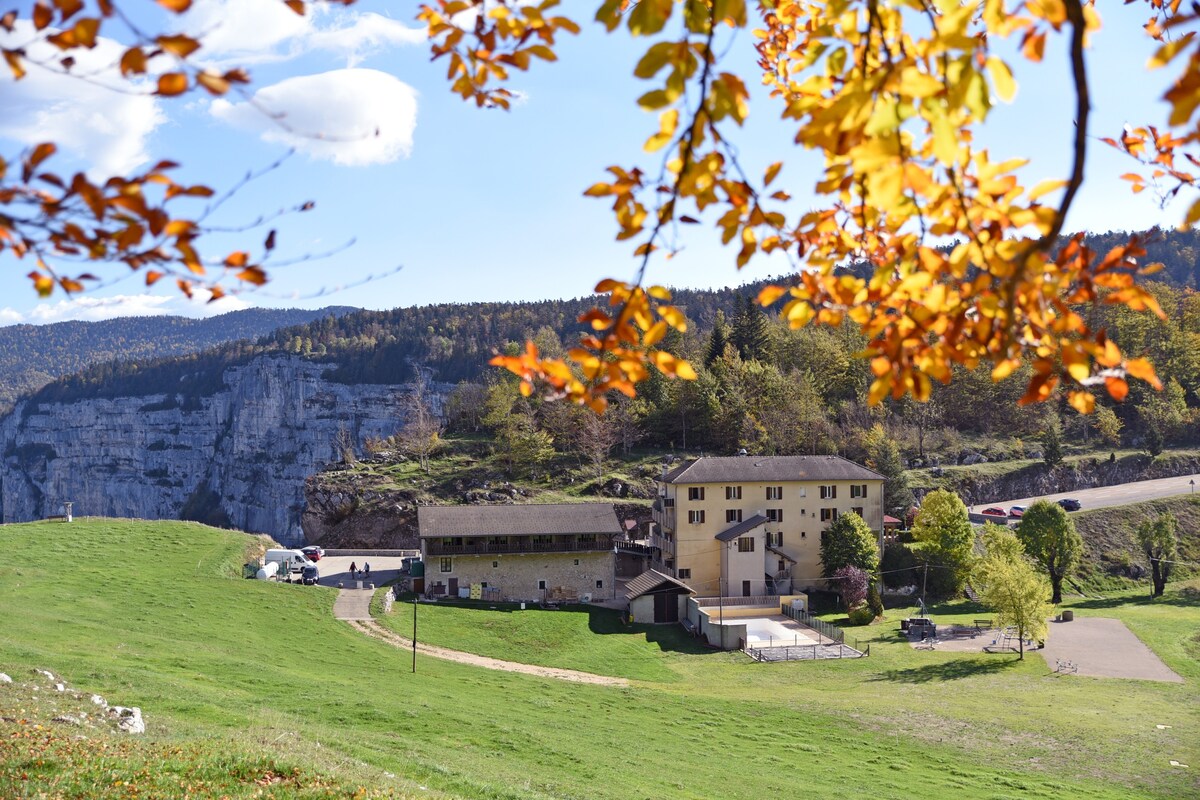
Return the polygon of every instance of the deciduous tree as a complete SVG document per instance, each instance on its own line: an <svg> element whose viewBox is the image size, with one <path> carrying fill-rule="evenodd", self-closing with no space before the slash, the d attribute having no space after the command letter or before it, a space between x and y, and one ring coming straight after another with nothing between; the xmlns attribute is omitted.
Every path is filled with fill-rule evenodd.
<svg viewBox="0 0 1200 800"><path fill-rule="evenodd" d="M972 576L981 603L995 612L995 623L1002 627L1016 627L1019 641L1019 659L1023 660L1024 644L1027 639L1043 640L1047 632L1047 622L1052 607L1046 603L1047 582L1024 555L1022 545L1016 536L999 526L989 525L984 537L985 554L975 566Z"/></svg>
<svg viewBox="0 0 1200 800"><path fill-rule="evenodd" d="M929 564L938 568L934 574L935 586L947 593L959 592L966 581L973 562L974 531L971 525L966 507L957 495L945 490L936 490L925 495L913 525L913 538L920 545L921 557Z"/></svg>
<svg viewBox="0 0 1200 800"><path fill-rule="evenodd" d="M1136 531L1136 539L1150 563L1153 587L1153 596L1157 597L1162 595L1178 554L1178 525L1176 517L1170 512L1164 512L1152 520L1148 520L1140 524Z"/></svg>
<svg viewBox="0 0 1200 800"><path fill-rule="evenodd" d="M1027 554L1040 564L1049 577L1052 588L1051 602L1057 604L1062 602L1062 582L1077 566L1082 554L1083 542L1067 512L1055 503L1040 499L1026 509L1018 526L1016 535L1021 541Z"/></svg>

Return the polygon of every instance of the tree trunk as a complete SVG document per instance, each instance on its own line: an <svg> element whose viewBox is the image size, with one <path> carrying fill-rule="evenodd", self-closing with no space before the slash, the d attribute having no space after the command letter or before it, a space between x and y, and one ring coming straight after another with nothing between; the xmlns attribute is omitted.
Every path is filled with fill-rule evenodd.
<svg viewBox="0 0 1200 800"><path fill-rule="evenodd" d="M1057 605L1062 603L1062 593L1061 589L1062 581L1064 576L1060 574L1051 573L1050 576L1052 584L1052 594L1051 603Z"/></svg>
<svg viewBox="0 0 1200 800"><path fill-rule="evenodd" d="M1152 571L1153 597L1158 597L1162 596L1165 590L1165 578L1163 577L1161 565L1157 559L1151 560Z"/></svg>
<svg viewBox="0 0 1200 800"><path fill-rule="evenodd" d="M1019 644L1019 660L1023 661L1024 653L1024 632L1023 628L1018 628Z"/></svg>

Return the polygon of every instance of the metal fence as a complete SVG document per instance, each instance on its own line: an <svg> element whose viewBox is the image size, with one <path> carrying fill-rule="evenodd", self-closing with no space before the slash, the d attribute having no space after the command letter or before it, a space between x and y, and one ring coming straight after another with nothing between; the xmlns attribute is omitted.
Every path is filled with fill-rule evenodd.
<svg viewBox="0 0 1200 800"><path fill-rule="evenodd" d="M841 643L831 644L794 645L756 648L747 648L745 652L757 661L764 662L797 661L850 658L859 658L869 655L869 644L866 653L857 649Z"/></svg>
<svg viewBox="0 0 1200 800"><path fill-rule="evenodd" d="M698 597L694 600L700 608L723 606L774 607L780 605L780 595L760 595L755 596Z"/></svg>
<svg viewBox="0 0 1200 800"><path fill-rule="evenodd" d="M845 643L845 632L840 628L817 618L803 610L784 605L781 609L783 614L804 625L816 631L820 634L839 643Z"/></svg>

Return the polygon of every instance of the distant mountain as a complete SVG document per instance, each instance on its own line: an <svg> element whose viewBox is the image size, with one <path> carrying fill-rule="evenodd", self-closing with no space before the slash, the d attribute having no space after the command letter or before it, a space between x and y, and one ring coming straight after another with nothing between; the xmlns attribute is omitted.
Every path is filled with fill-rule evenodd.
<svg viewBox="0 0 1200 800"><path fill-rule="evenodd" d="M61 377L79 372L96 365L114 361L137 361L189 354L232 341L259 338L280 328L301 325L329 316L339 317L358 309L348 307L329 307L321 309L245 309L205 319L194 319L176 316L155 316L120 318L99 322L67 322L43 325L20 325L0 327L0 414L7 412L19 396L33 392Z"/></svg>

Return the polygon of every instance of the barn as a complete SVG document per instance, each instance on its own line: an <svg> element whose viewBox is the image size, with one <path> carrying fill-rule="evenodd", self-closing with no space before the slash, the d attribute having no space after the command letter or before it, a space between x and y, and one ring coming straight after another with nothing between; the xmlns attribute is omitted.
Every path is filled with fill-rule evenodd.
<svg viewBox="0 0 1200 800"><path fill-rule="evenodd" d="M647 570L626 584L626 597L629 602L629 615L632 622L650 624L678 623L684 613L683 606L688 596L694 593L685 583L655 570Z"/></svg>

